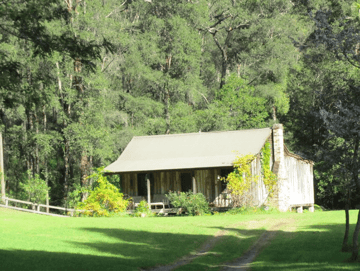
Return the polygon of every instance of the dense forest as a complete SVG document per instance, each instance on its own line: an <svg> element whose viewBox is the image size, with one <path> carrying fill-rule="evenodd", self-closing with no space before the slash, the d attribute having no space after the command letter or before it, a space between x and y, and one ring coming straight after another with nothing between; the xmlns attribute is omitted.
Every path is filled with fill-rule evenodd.
<svg viewBox="0 0 360 271"><path fill-rule="evenodd" d="M315 161L316 203L334 209L354 205L358 181L360 125L360 83L358 77L360 65L359 5L352 0L91 0L0 0L0 131L3 136L6 195L20 199L28 199L23 187L28 179L36 176L46 181L50 188L50 203L62 206L73 191L90 185L88 177L94 168L105 166L114 161L134 135L144 135L242 129L267 127L277 122L285 124L287 145L293 151Z"/></svg>

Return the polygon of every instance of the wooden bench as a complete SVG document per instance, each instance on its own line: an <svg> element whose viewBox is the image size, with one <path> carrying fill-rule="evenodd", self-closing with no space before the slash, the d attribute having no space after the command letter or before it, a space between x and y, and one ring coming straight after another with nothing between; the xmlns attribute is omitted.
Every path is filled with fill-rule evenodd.
<svg viewBox="0 0 360 271"><path fill-rule="evenodd" d="M157 205L162 205L164 210L166 205L167 206L170 207L170 204L168 198L164 195L166 194L154 194L153 199L154 202L150 204L153 205L154 203L155 207Z"/></svg>
<svg viewBox="0 0 360 271"><path fill-rule="evenodd" d="M164 208L165 210L165 206L171 207L169 201L164 194L154 194L152 201L150 204L150 209L153 205L156 209L157 206L161 206L163 210ZM144 200L146 201L145 197L141 196L132 196L133 208L136 208L142 200Z"/></svg>

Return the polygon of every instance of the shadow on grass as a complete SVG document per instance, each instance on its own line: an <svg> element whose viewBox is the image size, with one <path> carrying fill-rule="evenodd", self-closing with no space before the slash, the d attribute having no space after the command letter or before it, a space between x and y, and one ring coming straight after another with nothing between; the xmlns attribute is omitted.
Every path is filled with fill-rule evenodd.
<svg viewBox="0 0 360 271"><path fill-rule="evenodd" d="M267 233L275 233L275 237L264 248L260 250L258 256L251 265L251 270L348 270L360 270L360 266L359 262L352 263L347 261L352 253L344 253L340 251L342 242L344 226L341 224L329 224L325 225L314 225L300 228L295 232L291 232L282 230L274 231L268 231ZM224 251L229 252L227 247L218 246L209 255L196 259L190 264L177 269L178 271L185 270L237 270L237 268L232 268L231 260L226 263L217 261L214 257L223 253ZM220 230L224 230L232 232L239 236L254 234L257 230L247 230L225 227L215 227ZM355 224L352 223L350 231L354 230Z"/></svg>
<svg viewBox="0 0 360 271"><path fill-rule="evenodd" d="M15 250L0 250L0 269L5 271L9 270L104 270L138 270L171 263L197 249L213 236L206 235L184 234L158 232L134 231L115 228L111 229L101 228L81 228L79 234L86 232L100 233L104 237L104 241L94 240L94 242L72 242L68 249L72 249L76 252L58 252ZM341 269L354 270L359 270L359 263L346 263L345 261L351 254L340 252L344 228L342 224L332 224L330 225L315 225L299 229L295 232L275 231L276 236L262 251L251 267L255 270L337 270ZM224 267L223 263L240 256L246 250L264 231L260 229L256 230L249 230L219 227L218 229L228 231L233 234L225 237L213 247L209 253L197 258L187 266L183 266L178 270L218 270ZM353 231L354 225L350 226ZM246 240L251 242L242 242Z"/></svg>
<svg viewBox="0 0 360 271"><path fill-rule="evenodd" d="M137 270L132 267L131 263L137 259L122 259L117 257L113 257L89 255L61 252L32 251L22 250L0 250L0 270L7 271L14 271L35 270L39 271L62 270L98 270L102 271L109 270Z"/></svg>
<svg viewBox="0 0 360 271"><path fill-rule="evenodd" d="M359 262L348 262L352 252L347 253L341 252L341 248L342 244L345 227L343 224L327 224L325 225L312 225L304 227L299 227L295 232L279 231L274 239L264 248L251 266L252 270L360 270ZM350 232L352 233L356 224L350 224ZM348 241L352 241L351 236Z"/></svg>

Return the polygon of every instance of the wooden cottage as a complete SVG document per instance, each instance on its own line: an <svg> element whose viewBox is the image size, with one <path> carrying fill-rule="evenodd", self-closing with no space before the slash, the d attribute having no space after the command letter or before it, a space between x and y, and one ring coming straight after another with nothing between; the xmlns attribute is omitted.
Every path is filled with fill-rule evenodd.
<svg viewBox="0 0 360 271"><path fill-rule="evenodd" d="M167 135L137 136L133 138L119 158L105 169L111 174L120 174L122 192L136 198L146 198L149 203L161 200L168 191L191 191L204 194L208 201L215 207L224 207L231 206L231 197L226 188L226 183L220 180L233 170L233 162L237 155L256 154L257 158L253 161L251 166L253 174L261 173L260 152L266 142L270 142L272 150L271 168L278 178L278 187L276 196L272 201L280 210L286 211L293 207L297 207L300 212L303 206L309 206L313 211L314 199L313 172L313 163L289 152L284 144L283 133L283 127L280 123L271 128L232 131L206 132ZM268 195L264 185L261 180L251 188L255 204L260 205L264 204Z"/></svg>

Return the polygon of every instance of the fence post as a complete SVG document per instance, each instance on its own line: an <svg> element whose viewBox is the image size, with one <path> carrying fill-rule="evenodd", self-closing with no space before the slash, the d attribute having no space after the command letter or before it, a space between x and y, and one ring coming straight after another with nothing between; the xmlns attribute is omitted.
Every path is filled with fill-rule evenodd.
<svg viewBox="0 0 360 271"><path fill-rule="evenodd" d="M40 212L40 204L37 204L37 211Z"/></svg>
<svg viewBox="0 0 360 271"><path fill-rule="evenodd" d="M8 206L8 200L9 199L5 198L5 206Z"/></svg>

